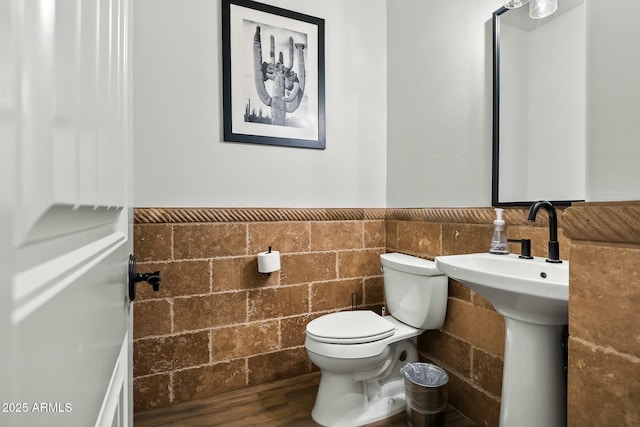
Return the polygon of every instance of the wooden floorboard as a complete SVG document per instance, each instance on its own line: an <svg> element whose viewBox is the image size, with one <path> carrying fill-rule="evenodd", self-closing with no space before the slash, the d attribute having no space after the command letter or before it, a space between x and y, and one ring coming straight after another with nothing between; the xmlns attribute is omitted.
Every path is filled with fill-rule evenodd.
<svg viewBox="0 0 640 427"><path fill-rule="evenodd" d="M318 372L308 375L257 386L223 394L208 398L179 404L169 407L134 414L134 427L211 427L215 426L234 427L248 427L252 426L269 427L315 427L320 426L312 420L311 414L320 378ZM446 427L475 427L475 425L450 406L446 412ZM405 413L402 413L388 419L368 425L368 427L403 427L407 425Z"/></svg>

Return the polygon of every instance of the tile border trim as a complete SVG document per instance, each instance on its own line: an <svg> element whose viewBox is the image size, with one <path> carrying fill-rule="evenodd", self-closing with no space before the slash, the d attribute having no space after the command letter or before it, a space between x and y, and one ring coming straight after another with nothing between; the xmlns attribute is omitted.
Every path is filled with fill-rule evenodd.
<svg viewBox="0 0 640 427"><path fill-rule="evenodd" d="M134 224L258 222L295 221L330 221L375 220L424 221L441 223L492 224L495 215L492 207L480 207L476 208L291 208L134 208ZM559 225L570 240L633 244L640 245L640 200L627 202L584 202L574 203L571 207L558 209ZM504 218L509 225L528 224L526 218L527 208L505 208ZM535 224L541 226L547 225L547 215L540 215Z"/></svg>
<svg viewBox="0 0 640 427"><path fill-rule="evenodd" d="M283 221L337 221L360 220L385 220L383 219L414 221L445 222L480 224L491 224L495 215L493 208L334 208L312 208L308 209L298 208L134 208L134 224L186 223L260 222ZM505 218L509 224L524 222L524 209L513 208L505 211Z"/></svg>
<svg viewBox="0 0 640 427"><path fill-rule="evenodd" d="M630 201L628 202L587 202L575 203L565 211L562 220L562 227L565 234L572 240L631 244L640 245L640 201Z"/></svg>
<svg viewBox="0 0 640 427"><path fill-rule="evenodd" d="M134 224L180 223L217 223L240 222L306 221L369 220L380 220L385 218L386 208L314 208L310 209L298 208L134 208Z"/></svg>
<svg viewBox="0 0 640 427"><path fill-rule="evenodd" d="M495 218L494 207L481 207L479 208L411 208L407 209L397 208L393 208L387 209L386 219L405 221L421 221L441 223L480 224L484 224L491 225ZM518 224L524 221L524 216L525 210L518 208L510 208L504 211L504 218L508 225Z"/></svg>

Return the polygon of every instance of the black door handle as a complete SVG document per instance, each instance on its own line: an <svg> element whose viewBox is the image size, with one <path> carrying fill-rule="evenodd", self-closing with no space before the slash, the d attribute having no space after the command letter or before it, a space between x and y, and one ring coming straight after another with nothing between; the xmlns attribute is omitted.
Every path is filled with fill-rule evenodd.
<svg viewBox="0 0 640 427"><path fill-rule="evenodd" d="M147 283L152 286L154 292L158 292L161 282L160 272L158 271L151 273L136 273L136 265L135 256L131 253L129 258L128 273L128 282L129 298L131 302L135 299L136 283L143 281Z"/></svg>

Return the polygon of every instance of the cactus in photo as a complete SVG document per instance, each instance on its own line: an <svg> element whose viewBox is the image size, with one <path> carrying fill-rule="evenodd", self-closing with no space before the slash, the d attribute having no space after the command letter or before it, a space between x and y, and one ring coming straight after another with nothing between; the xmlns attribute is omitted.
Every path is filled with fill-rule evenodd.
<svg viewBox="0 0 640 427"><path fill-rule="evenodd" d="M271 124L286 126L286 114L296 111L300 104L304 94L305 84L305 72L304 51L305 45L301 43L294 44L293 38L289 36L289 61L285 67L282 51L279 55L278 61L275 60L275 40L273 35L270 36L270 62L262 62L262 48L260 30L260 26L256 26L256 31L254 36L253 45L254 80L258 96L260 101L271 108ZM297 52L298 74L293 72L294 56L294 45ZM268 93L265 83L268 79L272 81L272 95Z"/></svg>

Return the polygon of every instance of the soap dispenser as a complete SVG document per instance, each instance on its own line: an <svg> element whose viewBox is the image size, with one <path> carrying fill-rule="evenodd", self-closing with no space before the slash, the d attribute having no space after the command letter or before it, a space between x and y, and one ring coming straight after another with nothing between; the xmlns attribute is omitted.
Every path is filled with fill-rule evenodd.
<svg viewBox="0 0 640 427"><path fill-rule="evenodd" d="M490 247L489 252L493 254L509 254L508 243L505 228L505 222L502 218L503 213L504 209L500 208L495 208L496 216L496 220L494 220L494 225L495 227Z"/></svg>

